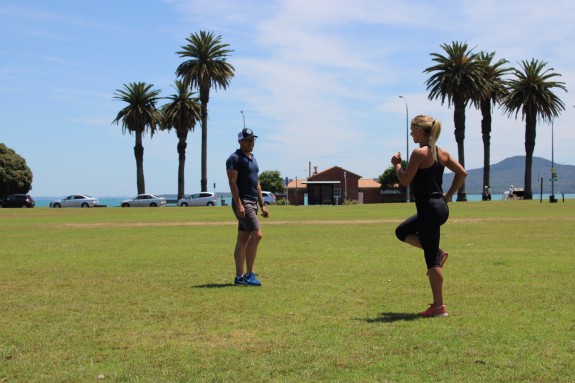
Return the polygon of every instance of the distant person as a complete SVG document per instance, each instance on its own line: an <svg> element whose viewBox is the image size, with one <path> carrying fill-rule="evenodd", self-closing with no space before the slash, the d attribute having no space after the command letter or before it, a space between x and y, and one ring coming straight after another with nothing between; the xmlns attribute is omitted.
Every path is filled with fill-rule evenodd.
<svg viewBox="0 0 575 383"><path fill-rule="evenodd" d="M252 153L256 137L250 129L245 128L237 134L240 148L230 155L226 162L226 169L232 196L232 208L238 221L238 234L234 253L236 273L234 285L262 286L254 273L254 267L258 246L262 238L262 233L257 216L259 204L262 210L262 217L267 218L269 214L264 202L258 178L259 167L255 157ZM244 275L244 262L247 271Z"/></svg>
<svg viewBox="0 0 575 383"><path fill-rule="evenodd" d="M485 184L482 196L482 200L486 201L487 200L491 201L491 195L490 188L487 184L486 186Z"/></svg>
<svg viewBox="0 0 575 383"><path fill-rule="evenodd" d="M401 167L401 157L400 153L393 156L391 162L402 185L406 186L411 183L411 189L414 195L417 213L404 221L396 229L396 236L407 244L423 249L433 298L433 302L428 309L418 314L427 317L448 315L443 298L443 266L449 254L439 247L440 239L440 226L448 220L449 210L447 204L462 185L467 175L466 170L447 151L435 146L441 131L441 122L429 116L419 116L414 118L411 123L411 133L414 143L419 144L419 148L413 149L405 171ZM442 184L445 166L455 174L452 183L447 193L443 193Z"/></svg>
<svg viewBox="0 0 575 383"><path fill-rule="evenodd" d="M511 185L508 193L508 199L514 199L514 185Z"/></svg>

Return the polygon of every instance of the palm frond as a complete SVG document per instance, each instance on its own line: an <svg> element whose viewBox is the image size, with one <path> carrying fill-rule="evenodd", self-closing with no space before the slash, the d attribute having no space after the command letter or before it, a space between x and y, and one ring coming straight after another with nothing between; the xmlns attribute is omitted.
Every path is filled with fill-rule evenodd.
<svg viewBox="0 0 575 383"><path fill-rule="evenodd" d="M430 92L428 98L431 100L439 98L443 104L447 99L448 105L453 104L455 99L462 99L465 104L476 95L485 93L485 81L482 75L482 67L477 53L473 53L473 49L468 49L467 43L459 42L452 42L451 45L446 44L440 45L446 55L431 52L432 60L437 64L425 69L423 73L430 73L431 77L426 82L427 88Z"/></svg>
<svg viewBox="0 0 575 383"><path fill-rule="evenodd" d="M528 116L538 117L548 121L555 117L559 116L561 110L565 110L565 105L552 89L556 88L566 91L565 82L553 81L550 80L562 75L554 72L554 68L546 68L547 63L543 61L533 59L530 61L523 60L520 64L520 69L513 69L514 78L508 81L508 93L503 100L505 112L510 116L514 114L516 118L521 113L523 120Z"/></svg>
<svg viewBox="0 0 575 383"><path fill-rule="evenodd" d="M176 91L176 93L169 96L166 98L171 101L161 108L163 120L162 119L161 130L168 129L166 130L174 129L178 131L193 131L197 122L201 120L201 110L198 98L193 97L194 93L189 90L189 89L182 80L176 80L173 86Z"/></svg>
<svg viewBox="0 0 575 383"><path fill-rule="evenodd" d="M117 89L114 98L129 104L121 110L113 121L113 124L121 124L123 133L144 132L149 131L152 137L161 120L161 115L155 105L159 99L160 90L152 89L154 84L148 84L144 82L136 82L134 83L124 84L124 89Z"/></svg>
<svg viewBox="0 0 575 383"><path fill-rule="evenodd" d="M191 87L209 87L226 89L229 86L231 78L234 76L235 68L225 60L233 50L227 49L230 45L221 42L221 36L216 36L211 32L200 31L199 33L193 34L185 40L189 43L182 47L182 51L176 52L181 57L189 59L180 64L176 70L176 75L182 78L187 85Z"/></svg>

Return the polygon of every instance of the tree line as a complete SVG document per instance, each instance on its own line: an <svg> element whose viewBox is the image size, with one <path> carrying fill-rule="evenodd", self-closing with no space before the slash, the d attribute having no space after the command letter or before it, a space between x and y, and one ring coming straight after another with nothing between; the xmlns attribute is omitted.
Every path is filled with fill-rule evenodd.
<svg viewBox="0 0 575 383"><path fill-rule="evenodd" d="M474 52L467 43L455 41L441 46L443 53L431 53L434 64L423 71L431 75L426 83L430 100L438 99L454 108L453 115L459 162L465 167L465 155L464 146L466 123L466 109L472 105L481 111L482 118L481 125L484 149L483 184L490 185L490 146L493 108L499 107L510 116L520 114L525 123L525 145L526 159L524 179L525 199L532 199L531 172L538 120L549 121L559 116L565 106L555 93L554 89L566 90L563 82L555 81L558 74L543 61L534 59L521 61L519 68L509 67L507 59L495 59L495 52ZM153 135L157 126L161 129L175 129L178 137L179 168L178 173L178 198L182 197L184 192L184 172L186 141L188 132L193 130L197 121L201 120L202 130L201 176L201 191L207 191L207 107L211 87L226 89L234 75L234 67L225 60L232 50L211 32L200 31L186 39L188 43L177 54L188 59L177 67L176 93L168 98L170 102L160 108L156 108L159 92L146 83L132 83L117 91L115 98L127 102L128 106L121 111L113 122L117 124L121 121L123 130L136 134L135 155L136 159L138 193L145 193L143 169L143 150L141 139L144 132L148 131ZM458 192L457 201L466 201L465 183ZM193 89L199 90L199 98L193 98Z"/></svg>
<svg viewBox="0 0 575 383"><path fill-rule="evenodd" d="M499 106L505 114L517 118L520 113L525 123L525 148L524 199L532 199L532 162L536 136L536 127L539 120L550 121L558 116L565 108L564 104L554 92L554 88L566 91L564 83L554 80L559 74L544 61L535 59L521 61L520 66L516 68L506 66L509 62L505 59L495 59L496 52L475 52L464 41L441 45L443 53L430 53L435 64L425 69L424 73L431 74L426 83L430 101L438 99L454 108L453 120L455 128L454 132L458 150L458 160L465 167L465 155L464 146L466 123L466 109L471 105L480 110L482 116L481 127L484 150L483 185L490 185L490 137L492 129L492 109ZM391 186L399 183L394 172L387 170L379 178L384 186ZM458 191L457 201L466 201L465 182Z"/></svg>
<svg viewBox="0 0 575 383"><path fill-rule="evenodd" d="M144 150L142 140L144 133L149 132L151 136L158 130L175 130L178 140L177 148L178 156L178 198L184 197L185 179L184 174L188 133L194 130L197 122L201 121L201 192L207 191L207 139L208 105L211 88L227 89L235 72L234 67L226 61L232 50L228 49L229 45L221 42L221 36L215 36L213 32L200 31L199 33L192 34L186 39L187 43L176 53L186 60L179 65L175 72L177 77L173 86L176 92L167 98L168 102L161 107L157 105L160 98L160 90L154 89L152 84L137 82L125 84L123 89L117 89L114 98L128 104L117 115L112 124L121 124L123 133L127 132L135 136L134 154L136 161L138 194L145 194L145 181L143 167ZM199 97L195 97L194 89L199 93Z"/></svg>
<svg viewBox="0 0 575 383"><path fill-rule="evenodd" d="M454 105L454 115L455 137L458 148L458 160L465 167L464 141L465 137L465 110L471 104L481 111L482 118L481 125L484 150L483 185L490 185L490 137L492 126L492 107L500 106L506 115L516 117L520 114L525 123L525 150L524 199L532 199L532 161L536 137L537 120L550 121L558 116L565 108L564 104L554 92L554 89L566 90L563 82L555 81L555 77L562 76L547 66L547 62L535 59L521 61L519 68L507 67L508 61L504 59L495 60L495 52L474 52L464 41L441 45L443 53L430 53L435 64L425 69L424 73L432 74L426 83L430 100L440 99L442 104L447 100L449 106ZM457 201L466 201L465 183L458 191Z"/></svg>
<svg viewBox="0 0 575 383"><path fill-rule="evenodd" d="M508 67L506 59L495 59L495 52L474 52L467 43L455 41L441 46L443 53L430 53L434 64L423 71L431 76L426 82L429 100L438 99L454 108L453 115L459 162L465 167L465 155L464 146L466 123L465 111L471 105L481 111L482 118L481 125L484 150L483 185L490 185L490 136L492 128L492 108L499 107L509 116L521 117L525 122L525 152L524 199L532 199L531 170L536 137L536 129L538 120L549 121L559 116L565 105L554 92L555 88L566 91L565 84L554 79L560 75L544 61L535 59L521 61L519 68ZM178 140L178 198L184 197L185 181L184 174L188 133L194 130L197 122L201 122L201 191L207 191L207 125L209 97L212 88L227 89L235 73L234 68L226 59L233 50L212 32L201 31L186 38L186 44L176 53L185 60L175 69L176 79L173 86L175 93L165 98L168 102L160 107L160 90L154 89L154 85L143 82L124 84L122 89L117 89L114 98L127 104L117 115L112 124L121 125L123 133L135 134L134 154L136 161L138 194L146 193L143 165L144 148L141 140L147 131L152 137L157 130L175 130ZM8 194L13 188L6 185L17 185L15 192L26 192L31 189L32 172L25 182L14 183L15 175L5 165L0 173L0 188L3 194ZM465 183L458 192L457 201L466 201ZM379 179L389 179L382 174ZM22 172L16 176L22 178Z"/></svg>

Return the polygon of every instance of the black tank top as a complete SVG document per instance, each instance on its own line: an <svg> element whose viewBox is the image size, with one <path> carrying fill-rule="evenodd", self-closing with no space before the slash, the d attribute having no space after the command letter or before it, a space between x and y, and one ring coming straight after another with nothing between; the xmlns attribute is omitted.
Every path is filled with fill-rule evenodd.
<svg viewBox="0 0 575 383"><path fill-rule="evenodd" d="M442 186L442 182L444 171L444 167L435 159L433 165L427 168L419 169L412 181L412 188L414 195L416 201L422 201L431 198L441 198L443 194ZM437 147L436 152L437 154Z"/></svg>

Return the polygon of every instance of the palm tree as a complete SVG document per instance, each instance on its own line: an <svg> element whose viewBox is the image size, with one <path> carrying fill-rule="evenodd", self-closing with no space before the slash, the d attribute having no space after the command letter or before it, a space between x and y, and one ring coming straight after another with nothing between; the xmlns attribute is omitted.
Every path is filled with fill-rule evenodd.
<svg viewBox="0 0 575 383"><path fill-rule="evenodd" d="M531 175L532 171L532 160L535 144L537 119L540 118L544 121L550 121L554 118L559 116L561 110L566 110L563 102L553 93L552 89L557 88L567 91L563 82L552 81L553 78L562 75L552 72L554 68L546 68L546 62L533 59L529 61L521 61L521 69L513 69L515 78L508 81L509 92L503 100L504 108L509 115L515 114L515 119L520 111L525 122L525 149L526 153L524 183L524 199L532 199Z"/></svg>
<svg viewBox="0 0 575 383"><path fill-rule="evenodd" d="M430 92L428 98L431 100L440 98L442 105L447 100L449 106L454 105L454 116L455 136L458 147L458 159L462 166L465 166L464 146L465 132L465 109L472 98L483 93L485 89L481 63L477 58L477 54L468 49L467 43L453 42L451 45L444 44L440 47L445 51L446 56L436 53L431 53L432 59L437 64L424 70L424 73L434 73L426 82L427 88ZM466 201L465 182L458 191L457 201Z"/></svg>
<svg viewBox="0 0 575 383"><path fill-rule="evenodd" d="M482 75L485 81L486 90L479 97L473 100L475 106L480 109L482 116L481 126L484 149L483 182L484 187L490 185L490 135L492 128L492 119L491 115L492 107L499 103L506 93L505 81L502 77L513 69L503 66L509 62L503 58L492 64L496 52L488 53L480 52L477 58L482 66Z"/></svg>
<svg viewBox="0 0 575 383"><path fill-rule="evenodd" d="M135 139L134 154L136 159L137 173L137 184L138 194L145 193L145 184L143 168L143 159L144 149L142 143L143 134L148 130L152 137L161 119L161 114L156 107L156 103L159 98L160 90L152 90L153 85L141 82L124 84L124 89L117 89L114 98L125 102L129 104L119 112L112 123L118 124L121 120L123 134L127 131L131 134L135 133Z"/></svg>
<svg viewBox="0 0 575 383"><path fill-rule="evenodd" d="M226 48L230 45L221 43L221 36L215 37L212 32L199 31L199 33L190 35L187 39L188 44L182 47L183 51L177 52L181 57L191 58L180 64L176 71L177 77L182 77L186 85L198 88L200 97L201 107L202 134L201 151L201 191L207 191L207 122L208 114L207 105L209 101L210 89L213 87L226 89L228 87L235 70L233 66L226 61L228 54L233 51Z"/></svg>
<svg viewBox="0 0 575 383"><path fill-rule="evenodd" d="M167 98L171 101L161 108L163 118L161 128L162 130L166 129L168 130L175 129L178 140L177 149L179 157L178 176L178 199L183 198L185 191L185 174L184 174L188 133L194 130L197 121L201 121L201 114L199 100L192 97L194 93L190 91L183 81L175 80L175 87L176 93Z"/></svg>

